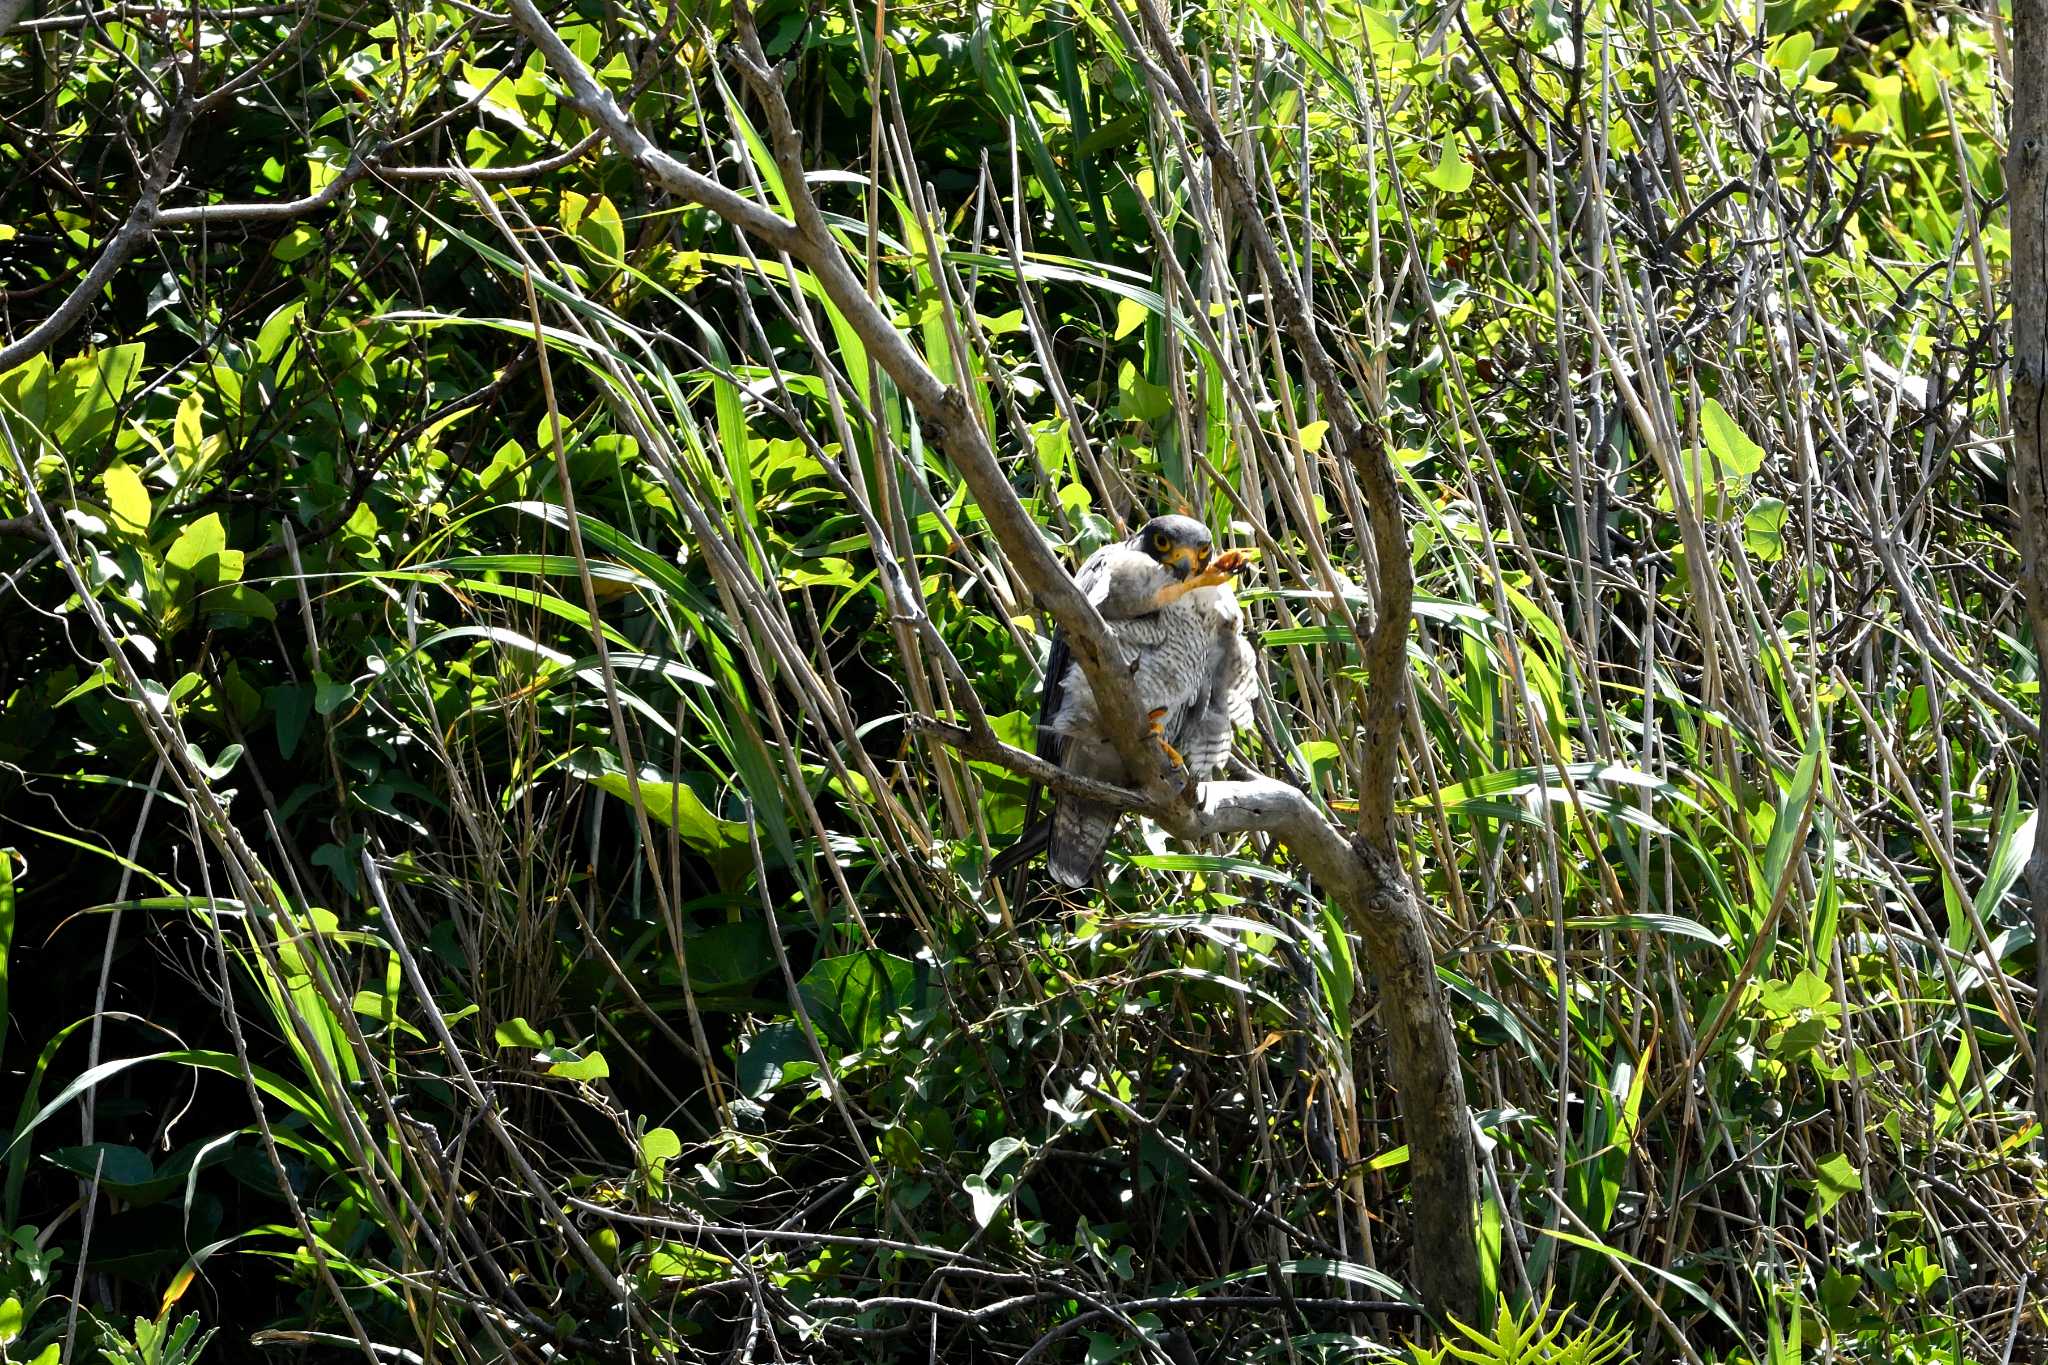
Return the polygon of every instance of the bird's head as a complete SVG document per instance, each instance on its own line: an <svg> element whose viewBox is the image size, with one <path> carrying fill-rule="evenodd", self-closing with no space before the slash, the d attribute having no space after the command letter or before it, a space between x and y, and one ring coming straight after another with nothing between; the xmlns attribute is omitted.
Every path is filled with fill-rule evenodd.
<svg viewBox="0 0 2048 1365"><path fill-rule="evenodd" d="M1200 522L1188 516L1171 514L1153 518L1135 532L1131 544L1183 580L1207 568L1213 549L1212 535Z"/></svg>

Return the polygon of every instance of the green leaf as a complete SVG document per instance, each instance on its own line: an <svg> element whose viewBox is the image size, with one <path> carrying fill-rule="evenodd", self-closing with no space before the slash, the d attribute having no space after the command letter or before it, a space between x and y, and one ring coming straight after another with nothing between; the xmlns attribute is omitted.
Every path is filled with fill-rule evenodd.
<svg viewBox="0 0 2048 1365"><path fill-rule="evenodd" d="M590 248L595 258L606 264L622 263L625 251L625 236L623 222L619 211L608 197L602 195L590 203L576 228L577 237Z"/></svg>
<svg viewBox="0 0 2048 1365"><path fill-rule="evenodd" d="M1117 411L1121 417L1150 424L1160 423L1173 409L1173 394L1166 387L1152 383L1139 373L1135 365L1127 361L1120 368L1118 383L1120 397Z"/></svg>
<svg viewBox="0 0 2048 1365"><path fill-rule="evenodd" d="M1439 146L1439 156L1435 166L1423 171L1420 177L1439 190L1449 193L1462 193L1471 186L1474 176L1474 169L1465 159L1455 139L1446 139Z"/></svg>
<svg viewBox="0 0 2048 1365"><path fill-rule="evenodd" d="M1689 938L1722 947L1727 947L1727 938L1709 928L1685 917L1665 914L1645 913L1574 917L1564 920L1566 927L1576 929L1609 930L1636 930Z"/></svg>
<svg viewBox="0 0 2048 1365"><path fill-rule="evenodd" d="M274 728L281 756L288 760L294 756L312 709L314 689L301 684L283 684L265 689L264 698L274 716Z"/></svg>
<svg viewBox="0 0 2048 1365"><path fill-rule="evenodd" d="M687 944L690 982L699 993L732 992L746 988L776 967L767 926L756 916L741 920L712 925L689 937Z"/></svg>
<svg viewBox="0 0 2048 1365"><path fill-rule="evenodd" d="M1812 971L1801 971L1789 983L1773 980L1765 983L1761 992L1761 1000L1766 1010L1776 1015L1793 1015L1805 1012L1815 1012L1832 1003L1832 991L1827 981Z"/></svg>
<svg viewBox="0 0 2048 1365"><path fill-rule="evenodd" d="M196 387L181 401L173 420L173 459L179 470L179 479L181 483L191 478L204 465L204 398Z"/></svg>
<svg viewBox="0 0 2048 1365"><path fill-rule="evenodd" d="M96 1179L106 1189L131 1205L142 1206L156 1202L174 1192L184 1179L182 1168L159 1172L145 1152L131 1146L117 1144L96 1143L89 1145L56 1149L46 1154L44 1160L87 1181ZM193 1149L187 1149L188 1160Z"/></svg>
<svg viewBox="0 0 2048 1365"><path fill-rule="evenodd" d="M978 1227L987 1228L1002 1209L1003 1205L1015 1188L1016 1181L1013 1175L1002 1175L996 1184L991 1185L986 1175L969 1175L961 1182L969 1194L974 1219Z"/></svg>
<svg viewBox="0 0 2048 1365"><path fill-rule="evenodd" d="M608 1078L610 1074L608 1064L602 1052L593 1050L585 1056L580 1057L570 1056L552 1063L547 1071L549 1075L568 1080L584 1082Z"/></svg>
<svg viewBox="0 0 2048 1365"><path fill-rule="evenodd" d="M47 356L39 354L0 375L0 405L33 428L43 428L49 420L49 408L52 395L54 370Z"/></svg>
<svg viewBox="0 0 2048 1365"><path fill-rule="evenodd" d="M210 587L239 580L245 563L242 552L228 549L225 528L218 513L210 513L185 526L165 554L166 580L175 595L185 596Z"/></svg>
<svg viewBox="0 0 2048 1365"><path fill-rule="evenodd" d="M799 1080L815 1071L816 1065L798 1025L791 1022L778 1022L761 1029L741 1052L735 1070L737 1084L742 1094L751 1099L757 1099L784 1083Z"/></svg>
<svg viewBox="0 0 2048 1365"><path fill-rule="evenodd" d="M1787 504L1777 498L1763 498L1746 513L1744 520L1744 541L1752 556L1763 562L1774 562L1782 558L1784 553L1784 528L1788 514Z"/></svg>
<svg viewBox="0 0 2048 1365"><path fill-rule="evenodd" d="M273 248L273 255L279 262L288 263L296 261L313 252L321 243L321 234L306 223L295 226L282 237Z"/></svg>
<svg viewBox="0 0 2048 1365"><path fill-rule="evenodd" d="M1117 321L1113 339L1121 340L1144 325L1151 312L1144 304L1129 298L1122 298L1117 301Z"/></svg>
<svg viewBox="0 0 2048 1365"><path fill-rule="evenodd" d="M646 1274L663 1279L705 1280L723 1277L730 1263L727 1259L712 1252L678 1243L663 1243L651 1248L646 1265Z"/></svg>
<svg viewBox="0 0 2048 1365"><path fill-rule="evenodd" d="M1292 11L1267 0L1251 0L1252 7L1257 10L1266 23L1306 62L1343 97L1353 110L1363 113L1369 108L1341 67L1299 31L1292 22ZM1385 19L1369 6L1360 6L1367 30L1377 32L1379 27L1370 21L1377 18L1383 26Z"/></svg>
<svg viewBox="0 0 2048 1365"><path fill-rule="evenodd" d="M730 847L746 847L748 826L741 822L725 820L714 815L687 783L673 783L643 772L636 786L649 818L676 830L686 844L702 852L715 852ZM570 760L570 771L609 794L631 802L635 785L617 767L613 755L583 753Z"/></svg>
<svg viewBox="0 0 2048 1365"><path fill-rule="evenodd" d="M262 592L251 584L236 583L227 585L204 593L197 602L198 608L210 618L246 618L273 622L276 618L276 605Z"/></svg>
<svg viewBox="0 0 2048 1365"><path fill-rule="evenodd" d="M221 525L220 512L211 512L181 530L164 555L164 563L173 569L183 569L188 573L197 573L198 569L227 548L227 528Z"/></svg>
<svg viewBox="0 0 2048 1365"><path fill-rule="evenodd" d="M1383 1272L1354 1262L1334 1259L1310 1258L1285 1261L1236 1271L1200 1286L1200 1292L1207 1292L1250 1279L1263 1279L1276 1272L1289 1277L1332 1279L1363 1289L1375 1296L1411 1304L1418 1302L1413 1293L1399 1282Z"/></svg>
<svg viewBox="0 0 2048 1365"><path fill-rule="evenodd" d="M253 349L257 359L266 364L277 364L286 346L294 337L297 322L306 305L306 298L301 296L292 299L280 307L267 319L259 330Z"/></svg>
<svg viewBox="0 0 2048 1365"><path fill-rule="evenodd" d="M352 684L346 681L337 681L327 677L324 673L315 673L314 710L323 717L331 716L352 700L355 694Z"/></svg>
<svg viewBox="0 0 2048 1365"><path fill-rule="evenodd" d="M151 500L139 473L129 464L118 462L109 466L102 475L100 482L107 501L112 531L128 539L138 541L146 539L152 515Z"/></svg>
<svg viewBox="0 0 2048 1365"><path fill-rule="evenodd" d="M1756 472L1762 465L1765 455L1763 448L1752 441L1720 403L1711 397L1703 401L1700 416L1700 425L1704 439L1723 477L1734 476L1741 480Z"/></svg>
<svg viewBox="0 0 2048 1365"><path fill-rule="evenodd" d="M524 1017L516 1017L498 1025L494 1030L494 1041L501 1047L539 1050L547 1046L548 1042Z"/></svg>
<svg viewBox="0 0 2048 1365"><path fill-rule="evenodd" d="M663 1163L680 1155L682 1148L678 1135L670 1129L663 1126L648 1130L642 1137L639 1145L643 1163L652 1171L659 1171Z"/></svg>
<svg viewBox="0 0 2048 1365"><path fill-rule="evenodd" d="M1806 65L1814 47L1814 38L1810 32L1795 32L1788 34L1775 45L1768 58L1771 64L1788 75L1798 72Z"/></svg>
<svg viewBox="0 0 2048 1365"><path fill-rule="evenodd" d="M460 78L454 82L455 90L466 98L476 100L479 111L494 116L522 134L531 137L536 136L516 96L519 81L509 73L472 65L465 62L460 65Z"/></svg>
<svg viewBox="0 0 2048 1365"><path fill-rule="evenodd" d="M1862 1175L1842 1152L1823 1159L1818 1165L1816 1191L1821 1201L1818 1214L1809 1216L1809 1225L1829 1212L1849 1193L1863 1189Z"/></svg>
<svg viewBox="0 0 2048 1365"><path fill-rule="evenodd" d="M95 445L112 430L120 405L139 378L145 347L139 342L89 352L65 362L57 372L49 402L50 433L60 449L76 451Z"/></svg>
<svg viewBox="0 0 2048 1365"><path fill-rule="evenodd" d="M899 1013L922 1003L925 975L919 964L883 951L866 951L816 961L799 983L799 991L817 1026L843 1046L859 1050L879 1042Z"/></svg>

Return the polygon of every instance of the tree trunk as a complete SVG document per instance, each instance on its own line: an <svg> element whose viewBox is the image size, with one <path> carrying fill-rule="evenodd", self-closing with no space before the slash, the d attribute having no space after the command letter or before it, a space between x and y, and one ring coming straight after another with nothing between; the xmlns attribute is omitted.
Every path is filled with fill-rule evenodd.
<svg viewBox="0 0 2048 1365"><path fill-rule="evenodd" d="M2027 608L2038 653L2048 648L2048 430L2044 430L2044 381L2048 381L2048 0L2013 0L2011 122L2007 165L2012 291L2010 410L2013 428L2009 467ZM2037 817L2028 877L2034 915L2036 967L2035 1108L2048 1143L2048 1088L2040 1080L2048 1064L2048 818L2048 766L2037 752Z"/></svg>

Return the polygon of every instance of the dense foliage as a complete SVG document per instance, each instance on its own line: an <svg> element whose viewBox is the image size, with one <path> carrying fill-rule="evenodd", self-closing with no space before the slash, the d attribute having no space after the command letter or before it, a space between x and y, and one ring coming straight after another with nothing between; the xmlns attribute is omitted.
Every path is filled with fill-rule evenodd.
<svg viewBox="0 0 2048 1365"><path fill-rule="evenodd" d="M356 1353L375 1359L1345 1360L1435 1337L1409 1289L1416 1208L1373 978L1322 890L1264 839L1191 847L1131 826L1094 892L981 878L1039 803L1016 773L957 753L910 718L974 716L1028 748L1048 628L928 427L808 269L658 186L572 105L565 73L487 4L0 4L0 905L15 1106L0 1226L0 1345L24 1360ZM2048 1240L2030 1050L2035 948L2022 894L2041 697L2004 506L2003 19L1990 10L1873 0L1189 4L1163 16L1404 482L1418 592L1400 812L1481 1134L1482 1263L1503 1307L1416 1359L1993 1362L2041 1358ZM1357 811L1373 566L1364 509L1189 113L1166 99L1125 0L755 9L829 226L875 299L987 430L1031 516L1072 563L1151 510L1191 510L1244 550L1266 699L1238 751L1345 819ZM732 5L571 0L549 18L656 146L764 207L792 211L759 99L728 62Z"/></svg>

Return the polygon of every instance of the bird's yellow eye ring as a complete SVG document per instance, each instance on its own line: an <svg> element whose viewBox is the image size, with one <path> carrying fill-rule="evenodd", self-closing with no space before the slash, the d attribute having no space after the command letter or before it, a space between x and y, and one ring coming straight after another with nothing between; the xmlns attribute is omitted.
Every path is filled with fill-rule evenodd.
<svg viewBox="0 0 2048 1365"><path fill-rule="evenodd" d="M1153 540L1154 548L1163 552L1171 546L1171 537L1166 533L1160 532L1154 535Z"/></svg>

